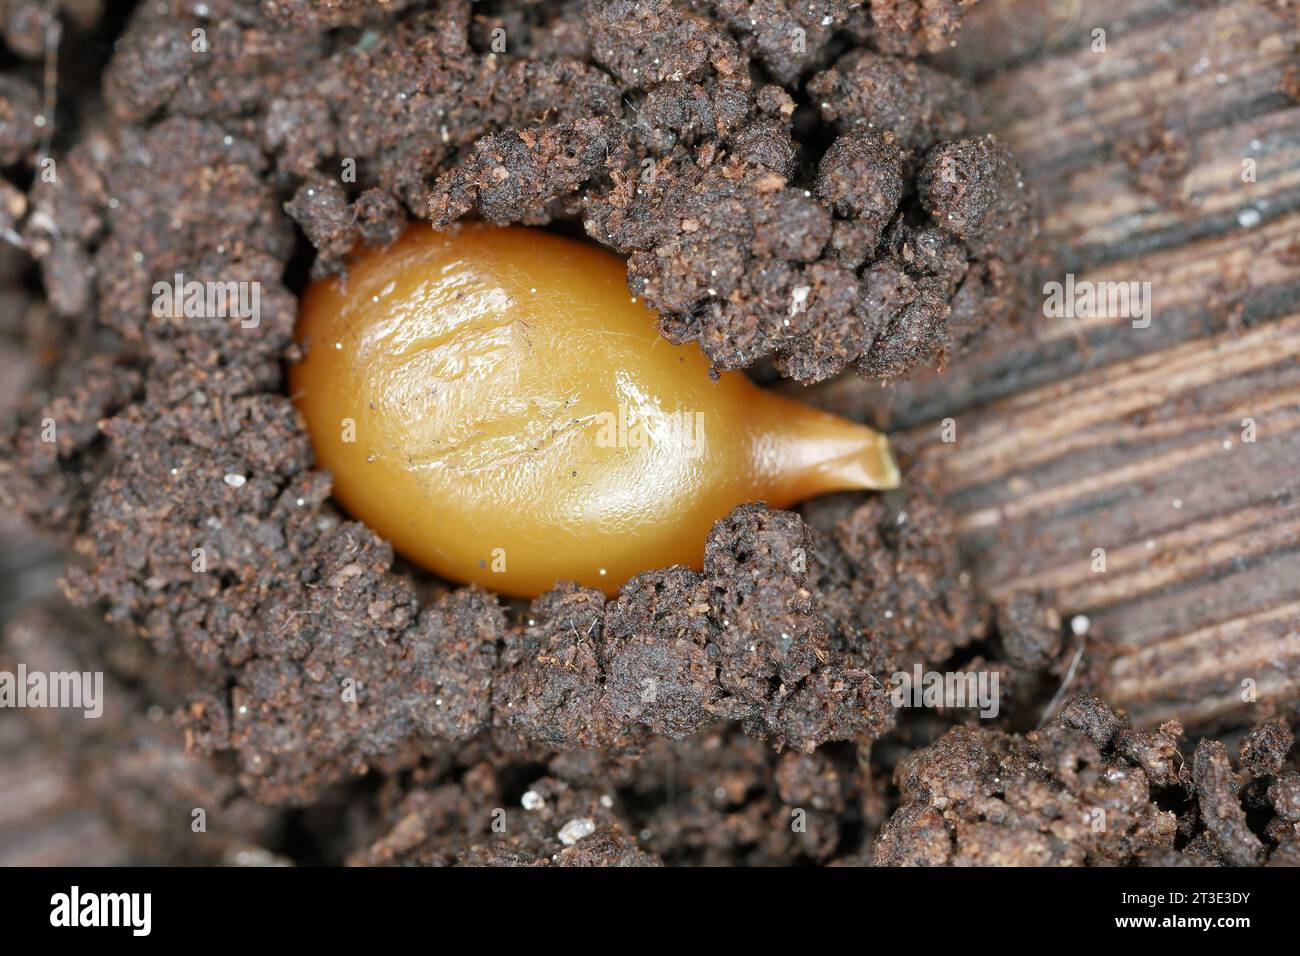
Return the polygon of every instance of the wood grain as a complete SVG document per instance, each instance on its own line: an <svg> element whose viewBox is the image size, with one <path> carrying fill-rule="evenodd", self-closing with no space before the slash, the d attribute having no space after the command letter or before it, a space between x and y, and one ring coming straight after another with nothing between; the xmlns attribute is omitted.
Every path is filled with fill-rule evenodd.
<svg viewBox="0 0 1300 956"><path fill-rule="evenodd" d="M1105 694L1144 725L1177 716L1194 729L1256 719L1266 708L1294 709L1300 700L1300 105L1281 93L1284 71L1297 61L1297 23L1262 3L1026 3L985 0L942 65L978 81L988 127L1010 143L1042 201L1046 247L1054 263L1049 279L1151 282L1153 318L1149 328L1135 328L1128 317L1062 319L1028 316L1020 333L955 361L950 369L882 390L845 379L815 389L813 399L891 428L902 455L936 466L947 499L958 515L962 547L986 593L997 599L1021 588L1053 590L1065 615L1087 614L1093 653ZM1141 159L1154 151L1165 173L1143 176ZM1106 29L1106 53L1093 53L1089 42L1095 27ZM1255 182L1242 181L1243 159L1255 160ZM942 440L945 418L956 428L956 442ZM1105 572L1093 569L1097 548L1105 550ZM1253 681L1256 701L1242 700L1245 680ZM1254 421L1255 441L1243 441L1246 419Z"/></svg>

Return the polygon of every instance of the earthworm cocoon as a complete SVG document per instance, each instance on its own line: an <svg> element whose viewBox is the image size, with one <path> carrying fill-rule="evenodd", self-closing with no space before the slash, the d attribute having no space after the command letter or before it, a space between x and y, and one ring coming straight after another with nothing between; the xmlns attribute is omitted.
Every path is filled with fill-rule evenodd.
<svg viewBox="0 0 1300 956"><path fill-rule="evenodd" d="M398 552L441 576L518 596L534 596L565 579L613 593L632 575L671 564L701 565L704 541L713 523L741 502L762 501L779 508L830 490L896 488L899 478L884 435L759 388L740 372L724 373L716 382L697 346L672 346L657 333L654 313L631 298L620 259L580 242L521 227L464 224L448 233L414 226L393 247L360 255L345 278L315 282L305 294L297 331L307 355L289 374L295 399L306 421L320 466L333 473L335 496L347 511L393 543Z"/></svg>

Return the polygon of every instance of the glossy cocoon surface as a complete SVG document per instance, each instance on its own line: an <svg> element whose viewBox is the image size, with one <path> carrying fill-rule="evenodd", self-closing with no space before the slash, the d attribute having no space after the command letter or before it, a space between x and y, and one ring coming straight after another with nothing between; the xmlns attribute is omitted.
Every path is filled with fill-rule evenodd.
<svg viewBox="0 0 1300 956"><path fill-rule="evenodd" d="M777 508L832 490L895 487L899 478L883 435L759 388L741 373L723 373L715 383L697 346L673 346L658 334L654 313L631 299L622 260L591 246L534 229L465 224L444 233L417 224L389 249L365 253L352 264L346 280L314 282L305 294L297 332L307 357L289 370L293 396L306 421L320 466L332 472L335 497L349 513L392 542L398 552L441 576L518 596L535 596L564 579L613 593L632 575L677 563L700 568L706 535L715 521L741 502L763 501Z"/></svg>

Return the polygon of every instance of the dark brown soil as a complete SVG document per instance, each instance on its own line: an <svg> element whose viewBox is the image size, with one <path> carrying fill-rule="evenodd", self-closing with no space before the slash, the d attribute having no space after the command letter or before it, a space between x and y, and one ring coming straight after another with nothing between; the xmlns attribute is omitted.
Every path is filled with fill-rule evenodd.
<svg viewBox="0 0 1300 956"><path fill-rule="evenodd" d="M102 633L58 605L33 604L7 627L6 661L68 653L119 676L112 719L92 729L49 727L48 748L74 762L85 793L143 861L212 861L248 851L311 862L601 865L964 862L1259 862L1294 858L1300 799L1285 726L1261 725L1242 746L1241 764L1260 801L1248 816L1225 748L1204 741L1184 766L1177 725L1139 733L1093 698L1074 697L1046 729L1027 733L1065 676L1071 652L1049 594L1020 595L995 610L973 590L927 476L911 469L897 494L828 496L791 513L743 505L713 528L701 569L648 569L614 598L562 584L526 607L474 587L452 589L394 561L391 547L335 509L285 385L299 291L309 278L345 269L349 249L389 242L415 218L443 227L466 215L581 233L627 257L629 289L660 311L665 337L698 343L716 366L815 382L845 371L887 380L948 358L1020 312L1036 256L1032 204L1013 155L975 127L969 91L915 58L954 34L960 3L739 0L390 4L313 0L173 2L141 4L121 23L91 3L65 4L64 60L107 58L101 75L72 90L53 137L54 176L41 176L44 32L30 25L43 4L0 4L12 61L0 78L2 334L28 388L6 397L0 491L5 503L67 544L66 596L110 622ZM956 710L913 714L892 706L887 681L915 664L1002 674L1006 727L981 729ZM256 328L155 317L149 290L179 272L192 279L260 282L263 315ZM197 847L189 838L189 810L220 806L221 834Z"/></svg>

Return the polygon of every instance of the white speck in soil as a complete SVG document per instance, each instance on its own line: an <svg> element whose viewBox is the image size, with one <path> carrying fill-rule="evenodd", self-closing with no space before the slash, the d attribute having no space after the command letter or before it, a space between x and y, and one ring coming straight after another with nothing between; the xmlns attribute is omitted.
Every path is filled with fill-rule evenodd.
<svg viewBox="0 0 1300 956"><path fill-rule="evenodd" d="M567 846L572 846L595 831L595 823L589 818L575 818L564 825L558 834L559 841Z"/></svg>

